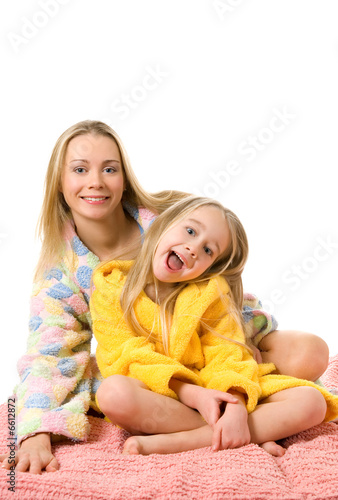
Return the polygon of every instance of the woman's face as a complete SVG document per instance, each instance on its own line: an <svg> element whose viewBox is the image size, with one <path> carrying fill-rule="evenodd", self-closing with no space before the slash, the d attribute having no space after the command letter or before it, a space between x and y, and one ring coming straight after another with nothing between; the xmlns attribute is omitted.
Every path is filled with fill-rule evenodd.
<svg viewBox="0 0 338 500"><path fill-rule="evenodd" d="M186 216L166 232L160 241L154 255L153 264L153 271L155 276L160 282L171 283L195 279L201 275L213 264L217 257L225 251L230 242L230 233L228 224L223 214L217 207L211 206L205 206L197 209Z"/></svg>
<svg viewBox="0 0 338 500"><path fill-rule="evenodd" d="M75 137L69 143L61 176L61 190L74 218L75 224L91 220L103 220L112 216L116 208L120 205L124 187L124 180L121 156L118 147L113 139L101 135L87 134Z"/></svg>

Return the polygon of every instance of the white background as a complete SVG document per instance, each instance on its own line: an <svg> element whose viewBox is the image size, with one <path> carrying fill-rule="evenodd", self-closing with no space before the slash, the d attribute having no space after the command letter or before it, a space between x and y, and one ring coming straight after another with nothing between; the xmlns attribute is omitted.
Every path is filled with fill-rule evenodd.
<svg viewBox="0 0 338 500"><path fill-rule="evenodd" d="M1 154L0 242L1 284L0 288L1 326L1 402L5 401L17 381L16 362L25 351L27 338L28 306L33 270L37 260L39 245L34 239L35 227L41 205L44 175L55 141L66 128L83 119L103 119L116 129L125 144L137 176L148 191L170 188L198 192L215 197L237 213L246 227L250 244L250 257L244 276L245 289L257 294L276 316L282 329L299 329L319 334L329 343L331 354L338 353L336 276L338 268L337 189L337 134L338 42L337 25L338 5L335 0L251 0L98 0L23 0L1 3ZM283 113L284 122L275 117ZM232 161L238 166L231 171Z"/></svg>

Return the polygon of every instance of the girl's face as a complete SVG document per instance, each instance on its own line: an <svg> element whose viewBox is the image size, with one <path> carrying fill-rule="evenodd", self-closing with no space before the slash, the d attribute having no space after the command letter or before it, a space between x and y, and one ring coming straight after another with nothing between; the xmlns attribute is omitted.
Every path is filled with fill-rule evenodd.
<svg viewBox="0 0 338 500"><path fill-rule="evenodd" d="M222 213L217 207L211 206L204 206L195 210L181 220L165 233L161 239L155 253L153 261L153 271L156 278L161 282L171 283L194 279L198 277L211 266L218 256L224 252L230 243L230 233L227 221Z"/></svg>
<svg viewBox="0 0 338 500"><path fill-rule="evenodd" d="M122 162L119 150L114 140L102 135L85 134L75 137L69 143L66 154L65 163L61 176L61 190L67 203L71 210L75 223L91 220L102 220L112 215L121 201L124 187L124 182Z"/></svg>

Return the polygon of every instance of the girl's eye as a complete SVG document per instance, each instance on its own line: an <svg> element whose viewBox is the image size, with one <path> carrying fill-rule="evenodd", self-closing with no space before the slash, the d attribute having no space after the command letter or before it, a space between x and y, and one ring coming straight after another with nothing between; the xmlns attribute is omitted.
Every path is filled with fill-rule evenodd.
<svg viewBox="0 0 338 500"><path fill-rule="evenodd" d="M117 170L113 167L108 167L104 169L105 172L109 173L113 173Z"/></svg>
<svg viewBox="0 0 338 500"><path fill-rule="evenodd" d="M206 253L211 256L212 254L212 250L209 248L208 247L204 247L204 249L205 253Z"/></svg>
<svg viewBox="0 0 338 500"><path fill-rule="evenodd" d="M82 173L85 171L84 167L76 167L74 171L77 173L81 174Z"/></svg>
<svg viewBox="0 0 338 500"><path fill-rule="evenodd" d="M186 229L188 233L189 234L194 236L195 234L195 231L191 228L189 227Z"/></svg>

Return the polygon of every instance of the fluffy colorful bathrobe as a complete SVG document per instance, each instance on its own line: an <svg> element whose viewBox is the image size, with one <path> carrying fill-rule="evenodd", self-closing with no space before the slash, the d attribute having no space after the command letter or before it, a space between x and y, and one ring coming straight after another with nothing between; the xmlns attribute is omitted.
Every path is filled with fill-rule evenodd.
<svg viewBox="0 0 338 500"><path fill-rule="evenodd" d="M93 331L98 343L96 354L97 362L103 377L119 374L135 378L143 382L153 391L177 399L176 393L169 386L170 379L174 378L208 388L226 391L232 388L245 394L248 412L253 411L259 400L286 388L306 385L315 387L323 394L327 402L326 421L338 417L338 398L311 382L281 375L270 374L276 368L272 363L258 365L246 347L217 336L220 334L241 343L245 342L243 331L230 312L229 287L224 278L218 277L202 284L188 284L179 295L175 304L169 338L169 356L165 355L163 348L159 315L159 306L142 292L135 303L134 310L139 323L151 334L152 339L135 335L125 321L120 304L120 296L128 272L134 262L129 261L119 262L113 261L99 268L94 274L95 289L91 299L91 311L93 323ZM226 301L220 298L222 294Z"/></svg>

